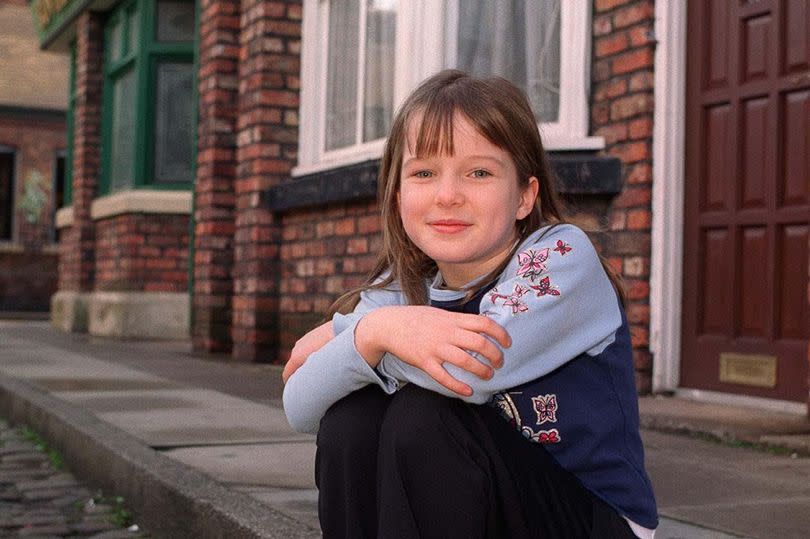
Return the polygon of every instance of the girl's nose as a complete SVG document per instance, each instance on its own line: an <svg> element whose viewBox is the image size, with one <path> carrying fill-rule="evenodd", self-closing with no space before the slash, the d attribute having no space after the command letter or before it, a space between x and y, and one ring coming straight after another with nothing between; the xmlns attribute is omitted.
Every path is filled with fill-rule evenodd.
<svg viewBox="0 0 810 539"><path fill-rule="evenodd" d="M458 205L463 199L463 193L459 181L454 177L450 175L443 175L437 183L436 199L436 203L441 206Z"/></svg>

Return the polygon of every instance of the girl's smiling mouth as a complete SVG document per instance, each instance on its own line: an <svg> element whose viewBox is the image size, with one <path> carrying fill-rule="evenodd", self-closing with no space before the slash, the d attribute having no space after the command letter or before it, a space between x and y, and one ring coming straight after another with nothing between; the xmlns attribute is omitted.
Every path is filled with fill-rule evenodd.
<svg viewBox="0 0 810 539"><path fill-rule="evenodd" d="M427 223L437 232L445 234L453 234L461 232L468 229L471 225L471 223L452 219L442 219L430 221Z"/></svg>

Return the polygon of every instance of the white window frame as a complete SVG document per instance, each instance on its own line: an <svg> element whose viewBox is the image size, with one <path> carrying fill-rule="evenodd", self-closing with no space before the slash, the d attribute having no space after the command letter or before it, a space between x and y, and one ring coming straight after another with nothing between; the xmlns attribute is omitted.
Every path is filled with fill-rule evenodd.
<svg viewBox="0 0 810 539"><path fill-rule="evenodd" d="M300 176L382 157L384 138L331 151L324 151L327 56L325 52L328 45L328 2L324 0L304 0L302 28L302 51L300 125L298 164L292 171L293 176ZM591 4L589 0L561 0L561 48L559 122L539 124L545 148L549 150L602 150L605 145L603 137L588 136L590 109L588 98L590 89ZM457 12L457 0L398 0L394 72L394 110L398 107L410 91L421 81L444 68L448 59L444 43L448 35L444 22ZM361 55L364 44L361 39Z"/></svg>

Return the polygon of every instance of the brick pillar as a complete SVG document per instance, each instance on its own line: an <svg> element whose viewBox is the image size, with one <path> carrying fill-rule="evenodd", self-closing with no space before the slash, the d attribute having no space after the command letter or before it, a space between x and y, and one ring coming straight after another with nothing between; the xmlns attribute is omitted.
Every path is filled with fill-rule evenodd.
<svg viewBox="0 0 810 539"><path fill-rule="evenodd" d="M69 230L65 230L60 241L59 290L84 292L91 291L94 286L94 224L90 215L91 205L95 196L100 169L101 109L103 78L102 64L103 38L102 16L97 13L85 11L79 17L77 24L77 42L76 95L74 115L73 192L72 199L73 223Z"/></svg>
<svg viewBox="0 0 810 539"><path fill-rule="evenodd" d="M194 350L212 352L230 352L232 347L231 335L233 282L232 278L235 223L236 127L238 108L238 85L240 0L203 0L201 8L199 66L199 109L197 174L195 188L194 286L193 298L194 326L191 330Z"/></svg>
<svg viewBox="0 0 810 539"><path fill-rule="evenodd" d="M649 288L651 245L652 132L653 120L654 1L650 0L594 0L593 23L592 102L591 117L593 135L605 137L607 154L618 157L624 164L624 190L613 200L608 215L612 239L606 253L613 267L622 275L628 300L627 315L632 336L637 386L640 392L647 393L651 390L652 358L649 349Z"/></svg>
<svg viewBox="0 0 810 539"><path fill-rule="evenodd" d="M261 205L262 193L288 178L297 155L301 22L301 1L265 2L261 0L242 0L241 19L239 85L239 110L237 134L236 226L233 277L234 281L232 338L234 358L255 361L273 361L278 359L279 255L280 219Z"/></svg>

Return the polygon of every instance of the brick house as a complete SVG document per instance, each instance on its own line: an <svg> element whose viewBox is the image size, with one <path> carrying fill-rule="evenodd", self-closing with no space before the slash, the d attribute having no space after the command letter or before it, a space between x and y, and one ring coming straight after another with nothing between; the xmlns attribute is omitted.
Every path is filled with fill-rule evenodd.
<svg viewBox="0 0 810 539"><path fill-rule="evenodd" d="M54 214L56 207L60 206L65 166L65 111L67 107L67 62L63 56L39 51L30 11L23 0L15 0L0 4L0 99L0 311L5 316L35 313L47 313L50 297L56 291L57 259Z"/></svg>
<svg viewBox="0 0 810 539"><path fill-rule="evenodd" d="M378 160L393 109L418 81L445 66L504 75L523 85L532 101L565 198L583 219L603 230L594 240L625 281L639 391L663 391L785 410L804 410L808 402L808 226L810 222L810 23L807 3L763 0L744 4L639 0L599 0L354 2L233 0L189 2L156 0L74 1L32 2L44 48L74 53L72 198L60 234L60 290L54 300L54 320L66 329L109 335L176 336L189 332L195 349L253 361L283 361L297 338L316 323L338 293L363 281L379 246L379 212L374 200Z"/></svg>

